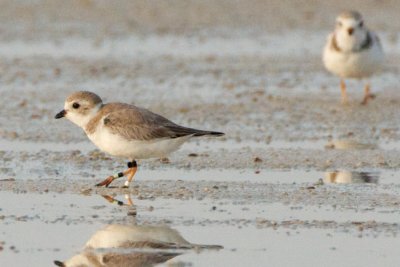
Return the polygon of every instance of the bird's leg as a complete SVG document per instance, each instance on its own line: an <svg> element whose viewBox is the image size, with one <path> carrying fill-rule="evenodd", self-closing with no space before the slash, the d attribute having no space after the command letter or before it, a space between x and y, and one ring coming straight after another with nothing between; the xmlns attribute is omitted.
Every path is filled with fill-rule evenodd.
<svg viewBox="0 0 400 267"><path fill-rule="evenodd" d="M137 163L134 159L132 162L128 162L128 167L130 171L127 176L127 180L125 181L124 188L128 188L137 170Z"/></svg>
<svg viewBox="0 0 400 267"><path fill-rule="evenodd" d="M125 194L125 198L127 202L127 205L130 206L134 206L134 204L131 198L130 194Z"/></svg>
<svg viewBox="0 0 400 267"><path fill-rule="evenodd" d="M362 102L361 103L362 105L366 105L367 104L369 99L374 99L376 96L375 95L370 93L370 85L371 84L367 83L364 88L364 97Z"/></svg>
<svg viewBox="0 0 400 267"><path fill-rule="evenodd" d="M101 196L109 202L113 204L115 203L116 204L120 206L123 206L124 205L123 201L120 201L109 195L103 195Z"/></svg>
<svg viewBox="0 0 400 267"><path fill-rule="evenodd" d="M112 176L107 177L106 179L95 185L98 186L103 186L107 187L116 179L126 176L128 177L124 187L128 187L133 177L137 170L137 165L136 161L131 161L133 162L128 162L128 169L123 172L120 172Z"/></svg>
<svg viewBox="0 0 400 267"><path fill-rule="evenodd" d="M341 100L342 104L348 104L348 99L346 89L346 85L344 81L344 79L341 79L340 83L341 93Z"/></svg>
<svg viewBox="0 0 400 267"><path fill-rule="evenodd" d="M126 204L122 201L118 200L112 196L110 195L102 195L102 197L112 204L116 204L120 206L134 206L134 204L129 194L126 194L125 197L127 203Z"/></svg>
<svg viewBox="0 0 400 267"><path fill-rule="evenodd" d="M123 172L120 172L114 175L108 177L104 180L96 185L97 186L104 186L108 187L114 180L122 177L130 173L132 171L129 169Z"/></svg>

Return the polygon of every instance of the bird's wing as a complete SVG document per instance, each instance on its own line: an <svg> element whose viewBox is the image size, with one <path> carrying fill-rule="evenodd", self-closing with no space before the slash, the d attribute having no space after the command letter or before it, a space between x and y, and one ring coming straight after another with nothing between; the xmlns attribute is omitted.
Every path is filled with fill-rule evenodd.
<svg viewBox="0 0 400 267"><path fill-rule="evenodd" d="M106 128L113 133L120 135L129 140L149 140L163 138L175 138L190 135L197 136L209 134L218 135L214 132L204 131L183 127L178 125L163 117L148 110L129 105L123 106L119 109L110 113L104 117L103 121Z"/></svg>

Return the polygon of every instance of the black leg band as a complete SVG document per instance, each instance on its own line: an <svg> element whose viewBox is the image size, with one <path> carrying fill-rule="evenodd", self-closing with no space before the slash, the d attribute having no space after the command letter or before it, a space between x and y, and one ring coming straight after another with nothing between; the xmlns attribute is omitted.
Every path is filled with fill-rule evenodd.
<svg viewBox="0 0 400 267"><path fill-rule="evenodd" d="M130 162L127 163L128 168L133 168L137 167L137 163L134 159L134 161Z"/></svg>
<svg viewBox="0 0 400 267"><path fill-rule="evenodd" d="M119 172L118 175L118 177L123 177L125 175L121 172Z"/></svg>

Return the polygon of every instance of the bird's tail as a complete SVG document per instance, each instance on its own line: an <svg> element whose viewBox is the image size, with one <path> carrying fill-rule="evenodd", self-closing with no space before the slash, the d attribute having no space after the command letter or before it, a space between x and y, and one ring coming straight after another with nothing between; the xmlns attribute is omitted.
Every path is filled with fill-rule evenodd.
<svg viewBox="0 0 400 267"><path fill-rule="evenodd" d="M220 132L213 131L209 131L197 130L198 131L194 133L193 136L206 136L204 135L216 136L216 137L225 135L224 133Z"/></svg>
<svg viewBox="0 0 400 267"><path fill-rule="evenodd" d="M201 249L216 250L220 250L224 248L223 246L217 245L211 245L195 244L191 244L192 248L197 249Z"/></svg>
<svg viewBox="0 0 400 267"><path fill-rule="evenodd" d="M174 138L191 135L192 136L196 137L200 136L204 136L208 135L213 136L223 136L224 134L225 133L214 131L210 131L200 130L192 128L184 127L177 125L171 125L173 126L168 126L168 129L172 132L171 137Z"/></svg>

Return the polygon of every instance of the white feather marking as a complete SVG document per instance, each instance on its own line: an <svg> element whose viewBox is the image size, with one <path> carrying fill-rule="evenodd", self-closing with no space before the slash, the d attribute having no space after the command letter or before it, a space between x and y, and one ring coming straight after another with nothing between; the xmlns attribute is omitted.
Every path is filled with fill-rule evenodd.
<svg viewBox="0 0 400 267"><path fill-rule="evenodd" d="M128 140L121 136L110 132L106 126L104 128L103 119L101 119L96 129L92 134L88 134L89 139L98 147L103 151L112 155L115 156L133 159L143 159L159 157L164 157L180 148L181 145L192 137L191 135L177 138L164 138L145 141L146 140Z"/></svg>

